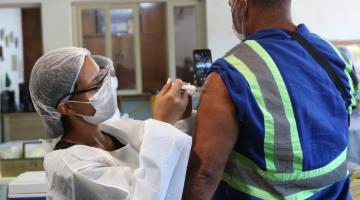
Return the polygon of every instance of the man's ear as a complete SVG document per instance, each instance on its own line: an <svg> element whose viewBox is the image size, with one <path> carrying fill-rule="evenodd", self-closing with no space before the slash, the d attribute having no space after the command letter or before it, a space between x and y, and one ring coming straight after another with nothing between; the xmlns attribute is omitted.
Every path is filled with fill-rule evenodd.
<svg viewBox="0 0 360 200"><path fill-rule="evenodd" d="M73 106L70 103L62 101L62 102L59 103L57 107L57 110L63 115L72 115L76 112L73 110Z"/></svg>
<svg viewBox="0 0 360 200"><path fill-rule="evenodd" d="M248 3L247 0L243 0L238 3L238 8L236 9L240 9L240 15L244 17L245 17L248 7Z"/></svg>

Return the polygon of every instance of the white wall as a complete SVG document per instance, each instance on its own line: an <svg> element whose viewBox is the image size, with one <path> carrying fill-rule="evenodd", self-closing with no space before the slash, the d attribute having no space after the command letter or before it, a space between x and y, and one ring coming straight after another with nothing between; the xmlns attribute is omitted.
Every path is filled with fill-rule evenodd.
<svg viewBox="0 0 360 200"><path fill-rule="evenodd" d="M42 28L43 36L44 52L48 52L55 49L68 46L72 46L72 33L71 4L71 0L42 0L41 15L42 13Z"/></svg>
<svg viewBox="0 0 360 200"><path fill-rule="evenodd" d="M16 96L15 96L17 105L19 101L19 83L23 83L23 48L21 15L21 10L18 8L8 8L4 9L0 9L0 30L3 29L5 34L3 40L0 40L0 44L3 48L3 53L4 59L2 62L0 59L0 92L6 89L15 91ZM10 42L7 47L5 41L5 36L10 35L11 31L13 34L13 43ZM5 89L5 76L6 72L8 74L11 81L11 86ZM16 63L16 68L13 68L13 59L12 61L14 55L16 58L15 65ZM15 47L15 38L18 38L18 48Z"/></svg>
<svg viewBox="0 0 360 200"><path fill-rule="evenodd" d="M293 16L296 23L305 23L315 32L330 40L343 40L360 39L360 0L293 0ZM88 1L86 0L0 0L0 4L39 3L42 5L43 31L44 52L61 47L72 45L71 4L73 2ZM212 49L214 59L219 58L228 50L236 44L238 40L233 36L230 11L227 0L207 0L207 18L208 46ZM87 0L90 1L97 1L102 2L106 0ZM112 0L115 2L122 2L123 0ZM126 0L128 2L131 0Z"/></svg>
<svg viewBox="0 0 360 200"><path fill-rule="evenodd" d="M332 40L360 40L360 0L293 0L293 4L292 8L293 16L294 21L298 23L304 23L314 32L320 35L325 38Z"/></svg>
<svg viewBox="0 0 360 200"><path fill-rule="evenodd" d="M43 41L43 45L44 53L58 48L72 45L72 38L71 3L74 0L0 0L0 6L10 7L24 5L35 5L40 4L41 6L42 23Z"/></svg>
<svg viewBox="0 0 360 200"><path fill-rule="evenodd" d="M292 8L293 18L296 23L305 23L314 32L330 40L360 40L360 0L354 0L292 0L293 4ZM219 58L238 42L232 31L232 23L230 9L228 5L228 1L211 0L207 0L207 16L208 46L212 49L214 58Z"/></svg>
<svg viewBox="0 0 360 200"><path fill-rule="evenodd" d="M239 41L235 36L232 27L232 23L231 12L227 0L207 0L206 10L207 20L207 24L208 48L212 50L213 61L221 57L229 50L236 45Z"/></svg>

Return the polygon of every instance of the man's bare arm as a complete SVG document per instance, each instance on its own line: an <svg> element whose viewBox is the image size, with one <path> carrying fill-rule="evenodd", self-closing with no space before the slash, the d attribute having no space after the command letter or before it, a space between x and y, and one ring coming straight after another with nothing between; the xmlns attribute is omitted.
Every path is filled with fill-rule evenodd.
<svg viewBox="0 0 360 200"><path fill-rule="evenodd" d="M236 115L236 110L225 85L219 74L213 72L208 78L203 88L197 119L197 127L196 132L193 137L193 144L190 157L184 192L183 199L188 200L207 200L212 198L221 179L227 161L236 143L238 136L239 126Z"/></svg>

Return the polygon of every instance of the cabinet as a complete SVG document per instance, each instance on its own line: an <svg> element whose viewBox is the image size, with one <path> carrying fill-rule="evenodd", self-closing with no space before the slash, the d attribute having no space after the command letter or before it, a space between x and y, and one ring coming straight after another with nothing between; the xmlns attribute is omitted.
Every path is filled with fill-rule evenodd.
<svg viewBox="0 0 360 200"><path fill-rule="evenodd" d="M46 136L46 132L41 120L37 113L23 113L19 112L21 113L15 113L3 114L3 124L4 136L5 142L9 141L20 140L35 140L43 138L47 137Z"/></svg>

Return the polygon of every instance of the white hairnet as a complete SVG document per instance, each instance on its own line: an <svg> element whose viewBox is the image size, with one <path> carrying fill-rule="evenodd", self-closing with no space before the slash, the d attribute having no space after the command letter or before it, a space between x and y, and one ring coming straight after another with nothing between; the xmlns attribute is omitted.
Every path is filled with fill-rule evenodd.
<svg viewBox="0 0 360 200"><path fill-rule="evenodd" d="M64 132L61 120L61 115L57 110L57 106L59 99L68 93L73 92L75 83L78 77L81 68L84 62L85 56L89 56L90 52L85 48L67 47L50 52L39 58L34 67L31 74L29 88L31 96L35 109L42 119L44 123L49 137L54 138L61 136Z"/></svg>

